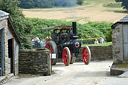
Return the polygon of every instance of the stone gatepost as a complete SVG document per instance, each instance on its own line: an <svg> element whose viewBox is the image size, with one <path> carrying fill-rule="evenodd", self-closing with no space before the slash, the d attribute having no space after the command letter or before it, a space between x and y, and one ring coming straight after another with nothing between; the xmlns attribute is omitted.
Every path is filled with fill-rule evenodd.
<svg viewBox="0 0 128 85"><path fill-rule="evenodd" d="M3 65L2 72L2 77L3 75L8 77L8 76L10 72L9 73L10 68L9 70L10 67L9 62L8 58L9 60L8 55L8 37L7 33L8 25L8 20L7 20L9 17L9 13L7 13L3 11L0 10L0 15L1 13L0 18L0 25L4 26L3 31L3 41L4 39L3 43L4 41L3 46L3 52L2 50L3 54L2 52L0 55L1 57L2 58L3 56L3 60L1 60L1 64ZM2 54L4 55L1 56L1 55ZM0 29L0 31L1 31L1 30ZM1 41L0 40L0 42L1 42ZM1 44L1 46L2 46L2 45Z"/></svg>
<svg viewBox="0 0 128 85"><path fill-rule="evenodd" d="M124 72L124 70L122 70L122 68L126 70L125 68L128 68L128 16L125 17L119 21L112 25L112 36L113 50L112 49L113 53L113 64L111 70L111 74L114 75L118 75Z"/></svg>

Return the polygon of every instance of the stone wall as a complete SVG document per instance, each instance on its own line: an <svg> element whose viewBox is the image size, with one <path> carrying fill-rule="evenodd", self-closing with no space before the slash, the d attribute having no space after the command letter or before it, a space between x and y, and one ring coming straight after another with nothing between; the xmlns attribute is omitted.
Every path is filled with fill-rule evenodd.
<svg viewBox="0 0 128 85"><path fill-rule="evenodd" d="M109 46L91 46L89 47L91 51L92 60L105 60L112 59L112 46L111 45Z"/></svg>
<svg viewBox="0 0 128 85"><path fill-rule="evenodd" d="M42 50L20 50L19 59L19 73L27 74L31 74L46 75L50 75L52 70L51 64L50 53L48 50L44 49Z"/></svg>
<svg viewBox="0 0 128 85"><path fill-rule="evenodd" d="M3 73L5 76L8 76L10 72L10 65L8 55L8 37L7 36L8 32L7 28L8 30L8 23L6 22L8 22L7 18L9 17L4 18L6 19L0 19L0 24L3 26L5 26L4 31L4 69L5 69ZM0 56L1 58L1 54ZM0 45L0 47L1 47L1 46ZM0 60L0 62L1 62L1 61Z"/></svg>
<svg viewBox="0 0 128 85"><path fill-rule="evenodd" d="M89 46L89 47L91 51L91 60L107 60L112 59L112 46L111 45L109 46ZM82 54L81 54L78 56L76 61L82 61ZM83 49L82 47L81 50Z"/></svg>
<svg viewBox="0 0 128 85"><path fill-rule="evenodd" d="M119 25L114 29L112 31L112 36L113 50L113 62L116 63L122 63L123 61L123 31L122 27L123 27L121 23L120 25Z"/></svg>

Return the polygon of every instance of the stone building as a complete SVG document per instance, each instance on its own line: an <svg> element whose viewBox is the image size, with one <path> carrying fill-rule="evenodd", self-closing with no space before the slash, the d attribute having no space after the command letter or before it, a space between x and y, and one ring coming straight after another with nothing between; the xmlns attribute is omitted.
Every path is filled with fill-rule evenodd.
<svg viewBox="0 0 128 85"><path fill-rule="evenodd" d="M9 13L3 12L5 11L0 10L0 76L4 76L8 77L9 74L12 74L17 75L18 73L18 56L19 50L20 40L17 34L9 17Z"/></svg>
<svg viewBox="0 0 128 85"><path fill-rule="evenodd" d="M128 63L128 16L125 17L121 19L121 20L116 22L116 23L112 25L112 36L113 50L113 63L117 64L120 63Z"/></svg>

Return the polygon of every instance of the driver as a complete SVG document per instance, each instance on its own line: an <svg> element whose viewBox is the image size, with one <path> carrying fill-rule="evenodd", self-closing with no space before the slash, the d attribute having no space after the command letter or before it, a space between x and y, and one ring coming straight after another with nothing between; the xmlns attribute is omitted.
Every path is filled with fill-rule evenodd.
<svg viewBox="0 0 128 85"><path fill-rule="evenodd" d="M51 37L53 40L54 41L58 40L57 39L57 35L56 30L53 30L53 34L52 32Z"/></svg>
<svg viewBox="0 0 128 85"><path fill-rule="evenodd" d="M58 35L60 36L63 32L62 33L62 29L61 29Z"/></svg>

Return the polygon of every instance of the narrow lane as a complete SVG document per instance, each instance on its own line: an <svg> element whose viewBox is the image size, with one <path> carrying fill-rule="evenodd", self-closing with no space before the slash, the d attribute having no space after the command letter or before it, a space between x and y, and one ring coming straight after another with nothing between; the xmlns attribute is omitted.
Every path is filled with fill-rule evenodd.
<svg viewBox="0 0 128 85"><path fill-rule="evenodd" d="M31 76L25 75L26 76L21 75L23 76L18 76L10 79L10 80L3 84L1 85L127 85L127 82L128 78L120 78L116 76L110 76L110 66L112 65L112 61L93 61L88 65L86 65L82 62L76 62L73 64L68 65L70 66L64 66L64 64L62 63L57 63L57 65L53 66L53 70L55 73L50 76Z"/></svg>
<svg viewBox="0 0 128 85"><path fill-rule="evenodd" d="M58 76L54 78L51 80L49 80L43 83L45 85L54 85L52 84L59 85L93 85L98 84L99 81L106 76L109 76L109 73L110 67L112 63L111 61L99 61L95 62L92 62L88 65L84 65L84 63L76 63L72 64L69 66L64 67L63 68L62 63L60 63L52 68L55 70L62 69L64 69L62 73ZM41 85L43 84L38 84Z"/></svg>

